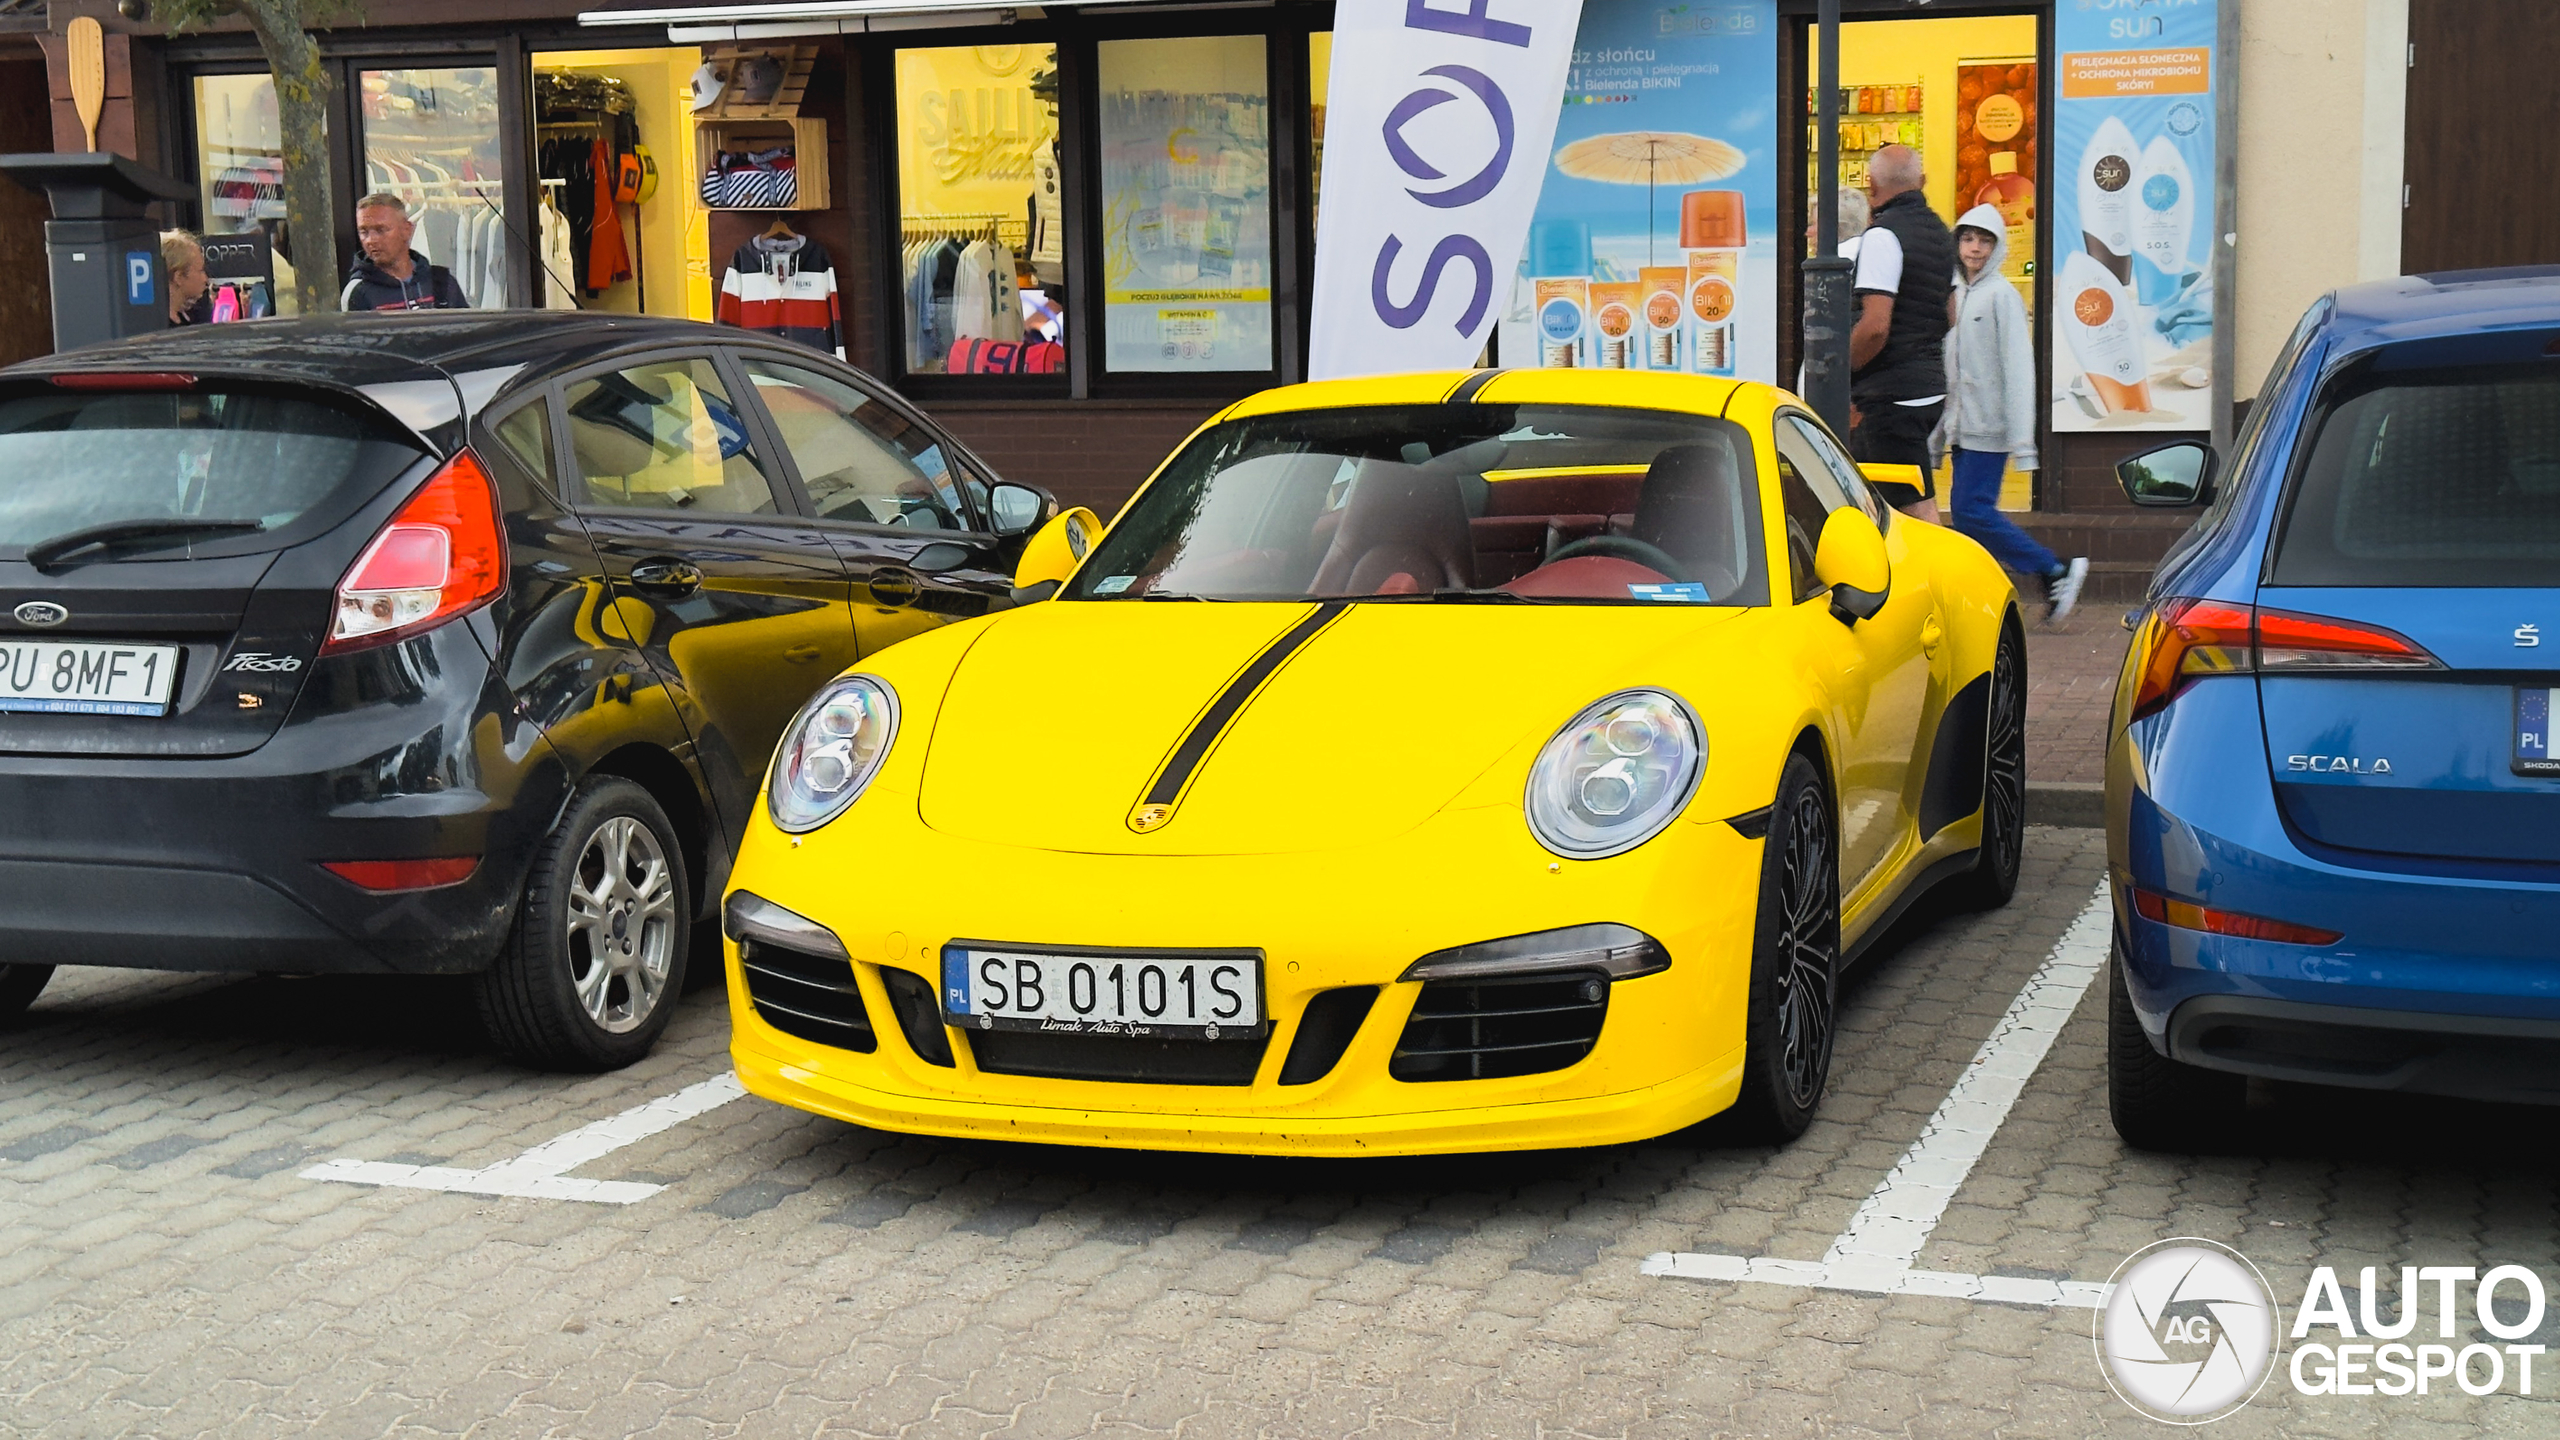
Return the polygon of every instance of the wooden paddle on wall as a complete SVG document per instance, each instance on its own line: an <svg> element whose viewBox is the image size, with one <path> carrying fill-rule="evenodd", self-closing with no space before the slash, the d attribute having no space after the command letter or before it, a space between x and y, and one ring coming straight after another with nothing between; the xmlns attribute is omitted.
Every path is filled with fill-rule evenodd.
<svg viewBox="0 0 2560 1440"><path fill-rule="evenodd" d="M77 16L70 21L65 31L65 50L69 81L76 110L83 127L87 152L97 151L97 131L104 100L105 74L102 24L92 16Z"/></svg>

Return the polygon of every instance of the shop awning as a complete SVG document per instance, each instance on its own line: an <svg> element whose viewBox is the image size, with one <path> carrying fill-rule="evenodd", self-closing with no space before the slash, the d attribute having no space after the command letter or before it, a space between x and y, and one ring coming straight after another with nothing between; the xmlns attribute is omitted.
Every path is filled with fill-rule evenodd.
<svg viewBox="0 0 2560 1440"><path fill-rule="evenodd" d="M1140 5L1166 8L1166 0L1054 0L1046 5L1016 0L783 0L764 3L654 7L580 12L581 26L668 25L670 44L837 34L856 34L961 25L999 24L1041 18L1045 10Z"/></svg>

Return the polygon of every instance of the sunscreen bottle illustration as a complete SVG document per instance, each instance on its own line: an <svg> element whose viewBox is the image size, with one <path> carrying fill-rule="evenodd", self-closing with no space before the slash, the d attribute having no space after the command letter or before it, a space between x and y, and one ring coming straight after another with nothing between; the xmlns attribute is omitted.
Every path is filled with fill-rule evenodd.
<svg viewBox="0 0 2560 1440"><path fill-rule="evenodd" d="M2136 148L2130 131L2119 119L2109 116L2100 125L2082 155L2078 177L2078 196L2084 248L2120 280L2130 284L2135 171L2137 167Z"/></svg>
<svg viewBox="0 0 2560 1440"><path fill-rule="evenodd" d="M1643 291L1639 282L1593 282L1589 295L1596 364L1599 369L1642 369L1640 349L1642 324L1639 314Z"/></svg>
<svg viewBox="0 0 2560 1440"><path fill-rule="evenodd" d="M2152 407L2139 340L2135 330L2132 297L2107 268L2086 253L2072 252L2063 261L2060 290L2064 329L2072 353L2108 413L2148 412Z"/></svg>
<svg viewBox="0 0 2560 1440"><path fill-rule="evenodd" d="M1658 371L1678 371L1681 367L1681 338L1685 269L1680 266L1648 266L1640 268L1641 314L1645 344L1643 368Z"/></svg>
<svg viewBox="0 0 2560 1440"><path fill-rule="evenodd" d="M2194 218L2193 185L2190 173L2179 149L2164 135L2153 139L2143 151L2136 183L2137 202L2133 216L2133 241L2138 297L2143 304L2157 305L2174 295L2181 275L2185 272Z"/></svg>
<svg viewBox="0 0 2560 1440"><path fill-rule="evenodd" d="M1740 303L1738 284L1740 258L1748 240L1743 195L1740 191L1696 191L1681 197L1681 243L1686 255L1685 296L1690 319L1690 368L1699 374L1732 375L1736 367L1736 316Z"/></svg>
<svg viewBox="0 0 2560 1440"><path fill-rule="evenodd" d="M1541 368L1584 368L1591 363L1587 346L1591 260L1588 227L1580 221L1548 220L1532 226L1529 249L1534 296L1531 318L1537 339Z"/></svg>

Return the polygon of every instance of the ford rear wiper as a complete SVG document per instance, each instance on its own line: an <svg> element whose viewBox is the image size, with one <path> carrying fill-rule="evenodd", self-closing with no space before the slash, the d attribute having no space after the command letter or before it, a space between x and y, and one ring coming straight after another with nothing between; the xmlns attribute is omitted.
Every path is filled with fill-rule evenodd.
<svg viewBox="0 0 2560 1440"><path fill-rule="evenodd" d="M39 569L50 569L81 552L147 540L185 538L258 532L265 528L263 521L246 519L221 520L164 518L113 522L69 531L29 545L22 554L25 561Z"/></svg>

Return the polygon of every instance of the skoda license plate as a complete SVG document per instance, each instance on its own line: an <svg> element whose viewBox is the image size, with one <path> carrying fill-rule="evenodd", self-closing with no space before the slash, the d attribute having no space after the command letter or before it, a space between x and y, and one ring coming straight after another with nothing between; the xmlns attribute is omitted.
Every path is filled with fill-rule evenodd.
<svg viewBox="0 0 2560 1440"><path fill-rule="evenodd" d="M0 639L0 711L159 716L167 712L180 650L175 646L88 642Z"/></svg>
<svg viewBox="0 0 2560 1440"><path fill-rule="evenodd" d="M2515 690L2515 732L2511 771L2521 775L2560 776L2560 744L2553 741L2552 724L2560 711L2560 690L2539 687L2529 688L2520 687Z"/></svg>
<svg viewBox="0 0 2560 1440"><path fill-rule="evenodd" d="M1264 1033L1260 954L1253 951L1101 951L1032 948L957 942L941 947L944 1013L949 1023L963 1028L1028 1030L1150 1038L1245 1039Z"/></svg>

